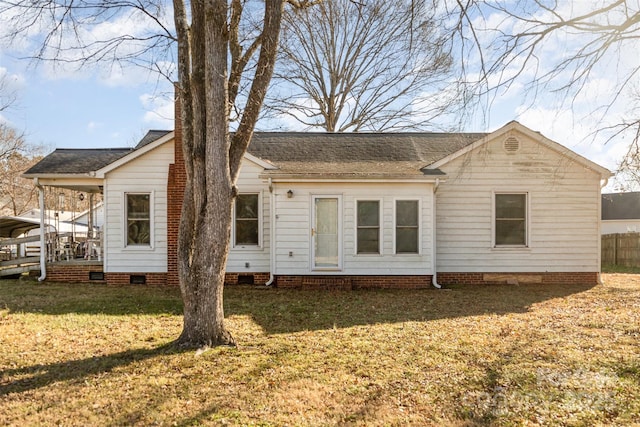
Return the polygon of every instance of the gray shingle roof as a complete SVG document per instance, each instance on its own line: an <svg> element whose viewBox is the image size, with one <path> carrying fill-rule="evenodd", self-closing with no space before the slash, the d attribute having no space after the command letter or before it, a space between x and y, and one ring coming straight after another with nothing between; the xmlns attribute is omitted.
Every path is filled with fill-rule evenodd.
<svg viewBox="0 0 640 427"><path fill-rule="evenodd" d="M278 167L270 174L364 176L418 176L428 174L437 174L438 171L420 171L425 167L455 152L487 135L483 133L316 133L294 132L256 132L248 149L249 153ZM94 149L57 149L27 171L24 175L59 174L84 174L101 169L133 151L139 149L171 132L169 131L152 130L147 133L134 149L128 148Z"/></svg>
<svg viewBox="0 0 640 427"><path fill-rule="evenodd" d="M149 130L146 135L142 138L136 146L135 149L141 148L158 139L168 134L173 131L163 130Z"/></svg>
<svg viewBox="0 0 640 427"><path fill-rule="evenodd" d="M614 193L602 194L601 219L606 220L640 219L640 192L628 192L626 193Z"/></svg>
<svg viewBox="0 0 640 427"><path fill-rule="evenodd" d="M268 171L269 174L316 175L423 175L421 169L441 159L486 136L484 133L342 133L266 132L255 133L248 150L249 153L273 164L278 167L278 171Z"/></svg>
<svg viewBox="0 0 640 427"><path fill-rule="evenodd" d="M130 148L111 148L109 149L57 149L52 153L48 155L39 162L24 173L24 175L57 174L84 174L101 169L119 159L134 150Z"/></svg>
<svg viewBox="0 0 640 427"><path fill-rule="evenodd" d="M80 149L57 149L24 173L27 176L31 175L52 174L84 174L98 170L110 164L123 157L131 152L141 148L166 135L173 131L163 130L150 130L139 142L135 148Z"/></svg>

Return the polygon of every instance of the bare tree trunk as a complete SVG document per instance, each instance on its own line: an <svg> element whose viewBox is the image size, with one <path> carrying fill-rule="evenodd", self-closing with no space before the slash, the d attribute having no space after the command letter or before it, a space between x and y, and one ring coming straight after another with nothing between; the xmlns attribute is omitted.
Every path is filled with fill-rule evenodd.
<svg viewBox="0 0 640 427"><path fill-rule="evenodd" d="M181 75L181 81L189 80L190 85L181 86L191 102L187 109L191 116L192 123L184 123L189 130L184 134L183 153L187 168L187 178L180 230L178 268L184 304L184 321L183 330L177 341L178 345L185 347L199 347L236 344L224 327L223 293L224 277L230 237L231 213L233 198L232 187L228 171L228 133L227 56L226 1L217 0L204 3L192 2L191 50L191 75ZM185 74L190 70L185 66ZM193 55L194 51L201 54Z"/></svg>
<svg viewBox="0 0 640 427"><path fill-rule="evenodd" d="M235 186L242 158L249 144L274 67L284 0L266 0L265 5L265 23L260 38L260 52L252 85L240 124L232 143L229 131L229 109L234 100L230 99L229 87L233 88L238 76L228 77L229 46L237 41L237 22L227 23L227 2L223 0L210 0L204 3L191 2L192 26L188 28L185 11L180 5L174 6L177 31L179 35L189 32L190 38L179 37L178 55L179 59L180 95L184 104L181 120L183 124L183 151L187 176L178 247L178 267L181 290L184 303L184 321L183 330L176 343L181 346L193 348L222 345L235 345L235 341L224 325L223 292L226 265L230 244L233 205L237 192ZM241 3L236 3L234 12L241 13ZM239 62L246 64L246 58L235 56ZM233 55L241 55L237 49Z"/></svg>

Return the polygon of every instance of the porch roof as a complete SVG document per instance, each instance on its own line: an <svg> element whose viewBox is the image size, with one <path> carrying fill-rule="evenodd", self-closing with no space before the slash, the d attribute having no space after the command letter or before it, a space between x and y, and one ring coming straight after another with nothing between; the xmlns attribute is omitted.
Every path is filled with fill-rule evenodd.
<svg viewBox="0 0 640 427"><path fill-rule="evenodd" d="M22 175L27 178L46 175L88 175L108 165L134 150L131 148L108 148L106 149L57 149L28 170Z"/></svg>

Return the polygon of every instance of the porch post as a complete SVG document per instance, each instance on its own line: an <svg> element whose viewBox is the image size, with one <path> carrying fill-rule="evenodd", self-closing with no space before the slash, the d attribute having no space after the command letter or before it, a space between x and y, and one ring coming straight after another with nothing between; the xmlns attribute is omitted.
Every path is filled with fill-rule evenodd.
<svg viewBox="0 0 640 427"><path fill-rule="evenodd" d="M38 276L38 281L43 282L46 278L46 255L47 247L46 243L45 204L44 189L40 183L37 177L34 180L35 184L38 189L39 193L40 223L40 268L41 274L39 278Z"/></svg>
<svg viewBox="0 0 640 427"><path fill-rule="evenodd" d="M93 193L89 193L89 211L87 227L87 239L92 238L94 238L93 233L93 213L94 195Z"/></svg>

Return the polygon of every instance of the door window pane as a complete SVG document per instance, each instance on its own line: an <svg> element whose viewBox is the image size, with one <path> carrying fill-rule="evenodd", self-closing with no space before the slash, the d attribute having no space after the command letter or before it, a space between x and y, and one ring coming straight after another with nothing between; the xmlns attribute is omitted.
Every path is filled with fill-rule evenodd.
<svg viewBox="0 0 640 427"><path fill-rule="evenodd" d="M338 211L338 199L334 198L315 198L315 245L314 249L315 259L314 261L315 267L331 268L339 266Z"/></svg>

